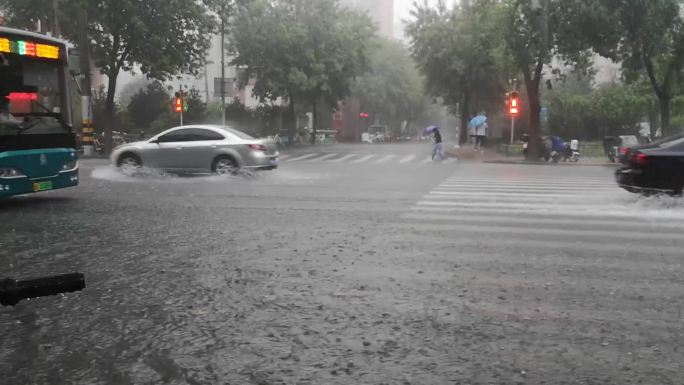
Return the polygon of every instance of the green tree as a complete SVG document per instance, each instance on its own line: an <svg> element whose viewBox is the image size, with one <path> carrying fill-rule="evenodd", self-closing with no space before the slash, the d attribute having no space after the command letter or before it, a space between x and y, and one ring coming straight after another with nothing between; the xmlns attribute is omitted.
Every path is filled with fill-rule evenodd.
<svg viewBox="0 0 684 385"><path fill-rule="evenodd" d="M409 125L424 115L428 107L428 101L423 91L423 78L416 68L410 56L410 52L400 43L381 38L377 38L369 48L370 63L368 72L357 78L352 87L352 97L360 102L362 109L369 112L373 119L397 127L405 120Z"/></svg>
<svg viewBox="0 0 684 385"><path fill-rule="evenodd" d="M153 82L142 89L132 96L127 106L127 112L133 124L140 129L145 129L150 127L151 123L157 119L166 111L171 108L171 100L167 91L161 82Z"/></svg>
<svg viewBox="0 0 684 385"><path fill-rule="evenodd" d="M541 153L541 144L538 139L541 132L540 112L541 108L540 97L540 86L546 75L545 70L554 64L571 65L577 72L590 68L592 53L588 50L593 45L599 53L606 49L601 42L607 33L604 27L606 11L591 0L504 0L501 24L504 28L503 34L507 49L517 69L522 75L528 100L529 122L528 133L530 137L530 155L534 158Z"/></svg>
<svg viewBox="0 0 684 385"><path fill-rule="evenodd" d="M501 39L497 23L500 6L496 0L477 0L471 4L465 1L462 6L448 9L441 0L434 9L425 3L421 5L415 3L412 12L413 21L407 25L407 33L410 38L412 56L425 76L427 90L433 96L442 98L453 113L460 115L460 127L465 128L471 115L475 110L485 108L488 102L500 101L503 90L504 79L508 77L506 73L498 63L496 51L500 51ZM467 140L467 130L461 129L460 142Z"/></svg>
<svg viewBox="0 0 684 385"><path fill-rule="evenodd" d="M204 3L195 1L175 0L60 0L61 27L64 37L77 43L82 32L81 24L77 21L83 9L88 13L87 28L91 43L90 47L95 64L108 79L107 93L105 101L105 110L109 118L106 122L106 149L111 150L111 138L112 124L115 113L115 98L119 73L136 68L148 77L154 79L165 80L179 73L196 73L204 63L206 51L209 47L211 33L215 31L215 20L208 12ZM9 12L9 22L24 27L37 17L36 10L51 9L51 1L31 0L32 7L28 8L26 0L1 0L0 4Z"/></svg>
<svg viewBox="0 0 684 385"><path fill-rule="evenodd" d="M373 33L372 24L368 17L340 7L337 0L322 0L314 2L303 0L279 1L257 0L239 6L232 28L232 45L238 54L232 63L245 69L242 83L255 79L254 94L264 101L286 98L289 102L290 118L294 117L296 112L295 104L300 102L312 107L314 118L314 138L318 123L318 105L322 102L332 105L349 94L353 78L362 73L367 63L366 47ZM291 122L288 128L289 136L293 138L294 126Z"/></svg>
<svg viewBox="0 0 684 385"><path fill-rule="evenodd" d="M549 126L551 132L562 137L595 140L608 135L635 134L638 129L638 125L647 114L651 104L651 98L636 86L622 83L604 85L587 93L580 89L572 88L558 87L552 92L545 96L545 100L550 109Z"/></svg>
<svg viewBox="0 0 684 385"><path fill-rule="evenodd" d="M681 1L677 0L602 0L603 5L613 11L606 23L614 28L611 42L613 46L609 56L622 63L624 72L628 80L638 78L640 73L645 72L659 104L662 134L667 135L672 133L670 122L673 99L676 95L682 69L684 69L684 20L682 16Z"/></svg>
<svg viewBox="0 0 684 385"><path fill-rule="evenodd" d="M208 116L208 110L207 105L202 98L201 91L193 87L189 91L186 97L185 101L187 104L187 110L184 114L184 123L187 122L187 124L195 124L206 123Z"/></svg>

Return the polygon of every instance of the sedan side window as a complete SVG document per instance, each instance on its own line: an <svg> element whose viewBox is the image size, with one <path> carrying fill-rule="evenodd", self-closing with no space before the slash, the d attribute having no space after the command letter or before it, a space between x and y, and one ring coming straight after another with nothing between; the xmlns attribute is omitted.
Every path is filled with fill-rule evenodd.
<svg viewBox="0 0 684 385"><path fill-rule="evenodd" d="M225 140L224 136L211 130L203 129L189 129L190 133L189 141L210 141Z"/></svg>
<svg viewBox="0 0 684 385"><path fill-rule="evenodd" d="M159 143L179 142L188 141L189 139L190 130L186 129L181 129L183 130L178 130L170 132L158 138Z"/></svg>

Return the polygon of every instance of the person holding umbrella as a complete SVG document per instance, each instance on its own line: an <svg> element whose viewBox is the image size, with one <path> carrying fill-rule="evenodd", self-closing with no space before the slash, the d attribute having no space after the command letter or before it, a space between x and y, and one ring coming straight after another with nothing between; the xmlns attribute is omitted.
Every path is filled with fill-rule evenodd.
<svg viewBox="0 0 684 385"><path fill-rule="evenodd" d="M487 122L487 118L483 112L472 118L469 124L469 128L472 128L475 133L475 150L480 149L481 151L484 147L486 138Z"/></svg>
<svg viewBox="0 0 684 385"><path fill-rule="evenodd" d="M441 127L434 125L426 128L423 132L427 135L431 135L430 134L434 135L434 140L432 156L433 162L438 155L441 162L444 160L444 154L441 134L439 130Z"/></svg>

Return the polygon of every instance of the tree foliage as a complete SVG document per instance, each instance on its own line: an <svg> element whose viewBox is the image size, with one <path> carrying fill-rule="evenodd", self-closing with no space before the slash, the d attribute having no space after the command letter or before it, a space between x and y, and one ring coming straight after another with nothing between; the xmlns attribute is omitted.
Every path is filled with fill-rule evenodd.
<svg viewBox="0 0 684 385"><path fill-rule="evenodd" d="M500 48L500 39L497 39L498 2L493 0L479 0L471 4L467 3L449 10L442 1L434 8L424 3L422 5L415 3L412 11L413 21L407 25L407 33L410 38L412 55L426 79L426 88L431 95L442 98L447 106L461 117L461 127L465 127L470 116L477 110L487 107L503 93L503 83L507 73L499 70L496 53ZM461 130L461 141L465 140L466 130Z"/></svg>
<svg viewBox="0 0 684 385"><path fill-rule="evenodd" d="M682 15L681 0L602 0L601 3L612 12L606 16L604 22L613 28L610 42L612 46L607 55L622 63L626 80L631 81L645 74L659 103L662 130L665 135L672 133L670 121L672 102L678 91L677 86L681 78L681 72L684 68L684 19Z"/></svg>
<svg viewBox="0 0 684 385"><path fill-rule="evenodd" d="M167 110L171 108L171 99L166 89L161 82L153 82L143 89L139 90L139 92L132 96L127 106L127 111L133 124L141 129L150 127L151 123L157 119Z"/></svg>
<svg viewBox="0 0 684 385"><path fill-rule="evenodd" d="M408 124L415 123L425 115L428 108L429 101L423 91L423 85L424 79L418 71L410 56L410 52L401 43L380 38L376 38L369 48L369 70L355 80L352 89L352 97L360 102L362 109L369 112L372 119L398 128L405 120Z"/></svg>
<svg viewBox="0 0 684 385"><path fill-rule="evenodd" d="M629 134L635 134L638 130L638 125L648 113L653 104L653 99L635 85L617 84L606 84L588 93L583 92L577 89L560 87L546 95L545 100L550 112L549 121L549 126L551 133L567 138L575 138L587 140L596 140L607 136Z"/></svg>
<svg viewBox="0 0 684 385"><path fill-rule="evenodd" d="M255 81L253 93L263 101L274 100L280 97L290 100L290 112L294 113L296 101L300 101L312 106L314 114L314 133L317 127L317 105L322 101L332 105L349 94L353 78L362 73L367 64L366 45L372 35L372 24L366 16L341 8L336 0L321 0L314 2L303 0L279 1L256 0L238 7L232 31L232 44L238 55L232 63L245 69L242 85L251 79Z"/></svg>

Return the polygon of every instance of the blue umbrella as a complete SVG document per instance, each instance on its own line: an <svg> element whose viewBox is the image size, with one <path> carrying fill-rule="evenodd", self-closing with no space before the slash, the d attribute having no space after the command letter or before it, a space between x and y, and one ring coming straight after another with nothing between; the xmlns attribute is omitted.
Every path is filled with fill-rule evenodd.
<svg viewBox="0 0 684 385"><path fill-rule="evenodd" d="M424 130L424 135L428 135L433 133L436 130L440 129L440 127L435 125L427 127Z"/></svg>
<svg viewBox="0 0 684 385"><path fill-rule="evenodd" d="M487 122L487 117L483 115L478 115L471 119L471 120L469 123L469 127L475 127L475 128Z"/></svg>

